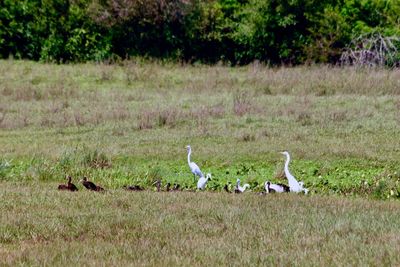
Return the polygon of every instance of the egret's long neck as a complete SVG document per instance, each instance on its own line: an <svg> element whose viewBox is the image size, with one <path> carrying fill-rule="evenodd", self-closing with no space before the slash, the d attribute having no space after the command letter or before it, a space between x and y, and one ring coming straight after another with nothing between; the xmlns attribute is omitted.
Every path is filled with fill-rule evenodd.
<svg viewBox="0 0 400 267"><path fill-rule="evenodd" d="M286 176L288 172L289 174L289 169L288 168L290 160L290 155L287 154L286 156L286 160L284 168L284 169Z"/></svg>
<svg viewBox="0 0 400 267"><path fill-rule="evenodd" d="M188 163L190 166L190 161L191 149L189 149L188 152Z"/></svg>

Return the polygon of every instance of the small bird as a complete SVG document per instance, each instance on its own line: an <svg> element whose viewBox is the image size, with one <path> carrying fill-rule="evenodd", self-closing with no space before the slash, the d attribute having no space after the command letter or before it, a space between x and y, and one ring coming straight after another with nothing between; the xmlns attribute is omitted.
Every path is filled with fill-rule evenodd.
<svg viewBox="0 0 400 267"><path fill-rule="evenodd" d="M225 184L223 188L225 192L230 193L232 192L229 190L229 185L227 184Z"/></svg>
<svg viewBox="0 0 400 267"><path fill-rule="evenodd" d="M81 181L80 181L84 186L86 188L89 190L94 191L104 191L104 188L101 187L96 185L92 182L91 181L87 181L87 177L85 175Z"/></svg>
<svg viewBox="0 0 400 267"><path fill-rule="evenodd" d="M245 184L242 186L244 187L240 186L240 180L238 177L237 182L235 189L235 193L242 193L248 188L250 188L250 185L246 183L247 184Z"/></svg>
<svg viewBox="0 0 400 267"><path fill-rule="evenodd" d="M304 183L302 182L298 182L295 178L289 171L288 167L290 160L290 156L288 152L286 151L280 153L286 156L286 159L284 169L285 175L288 180L290 191L290 192L294 192L298 193L303 191L306 195L308 193L308 189L303 187Z"/></svg>
<svg viewBox="0 0 400 267"><path fill-rule="evenodd" d="M166 190L167 192L172 191L179 191L180 189L180 185L175 183L174 184L172 188L171 189L171 184L168 182L166 186Z"/></svg>
<svg viewBox="0 0 400 267"><path fill-rule="evenodd" d="M68 185L64 184L61 184L58 186L58 190L68 190Z"/></svg>
<svg viewBox="0 0 400 267"><path fill-rule="evenodd" d="M179 191L180 189L180 184L176 184L176 182L173 187L172 191Z"/></svg>
<svg viewBox="0 0 400 267"><path fill-rule="evenodd" d="M281 184L273 184L268 181L266 181L265 184L265 189L266 193L275 193L273 192L280 193L289 192L290 190L290 189L287 185Z"/></svg>
<svg viewBox="0 0 400 267"><path fill-rule="evenodd" d="M152 184L156 186L157 192L161 192L161 179L158 179Z"/></svg>
<svg viewBox="0 0 400 267"><path fill-rule="evenodd" d="M74 191L78 191L78 188L70 181L72 180L71 176L67 176L68 181L66 185L65 184L61 184L58 186L58 190L63 190Z"/></svg>
<svg viewBox="0 0 400 267"><path fill-rule="evenodd" d="M143 191L144 189L144 188L138 185L135 185L131 186L124 186L124 189L131 191Z"/></svg>
<svg viewBox="0 0 400 267"><path fill-rule="evenodd" d="M211 180L211 174L209 173L207 173L206 178L202 177L198 180L197 185L197 189L202 190L204 190L207 182L209 181L207 180Z"/></svg>
<svg viewBox="0 0 400 267"><path fill-rule="evenodd" d="M191 147L189 144L187 147L188 155L187 160L188 158L188 164L190 169L194 176L194 182L196 178L196 175L200 177L198 178L204 177L204 176L200 169L196 163L190 161L191 151Z"/></svg>

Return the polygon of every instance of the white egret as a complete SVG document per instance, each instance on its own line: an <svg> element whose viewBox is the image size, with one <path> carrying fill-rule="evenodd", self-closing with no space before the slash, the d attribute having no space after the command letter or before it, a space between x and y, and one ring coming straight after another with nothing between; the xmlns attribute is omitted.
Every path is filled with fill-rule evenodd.
<svg viewBox="0 0 400 267"><path fill-rule="evenodd" d="M211 174L209 173L207 173L206 178L204 177L202 177L198 180L197 185L197 189L202 190L204 190L207 182L209 181L207 180L211 180Z"/></svg>
<svg viewBox="0 0 400 267"><path fill-rule="evenodd" d="M272 192L280 193L289 192L290 190L290 189L287 185L281 184L275 184L271 183L268 181L266 181L265 184L265 189L266 193L274 193Z"/></svg>
<svg viewBox="0 0 400 267"><path fill-rule="evenodd" d="M305 182L301 181L299 183L300 187L301 185L302 191L304 191L305 194L308 194L309 190L306 188L304 188L304 183Z"/></svg>
<svg viewBox="0 0 400 267"><path fill-rule="evenodd" d="M190 161L191 149L190 145L189 145L186 147L188 152L188 164L192 173L193 173L194 177L194 182L195 180L196 175L200 177L198 178L204 178L204 176L200 169L196 163Z"/></svg>
<svg viewBox="0 0 400 267"><path fill-rule="evenodd" d="M237 182L235 189L235 193L242 193L248 188L250 188L250 185L246 183L247 184L245 184L242 186L244 187L240 186L240 180L238 177Z"/></svg>
<svg viewBox="0 0 400 267"><path fill-rule="evenodd" d="M290 191L290 192L294 192L298 193L303 191L307 194L309 189L303 188L303 182L301 182L299 183L295 178L289 171L288 167L290 160L290 156L288 152L286 151L280 153L286 156L286 160L284 168L285 175L288 180Z"/></svg>

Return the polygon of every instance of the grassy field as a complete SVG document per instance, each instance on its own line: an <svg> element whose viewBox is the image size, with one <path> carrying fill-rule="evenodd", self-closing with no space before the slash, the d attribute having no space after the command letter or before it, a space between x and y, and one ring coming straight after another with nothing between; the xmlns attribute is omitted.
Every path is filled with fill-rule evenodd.
<svg viewBox="0 0 400 267"><path fill-rule="evenodd" d="M192 159L206 172L211 172L215 178L208 188L218 190L227 182L233 182L239 177L257 190L262 190L261 185L265 180L285 182L282 172L284 159L278 152L284 150L291 151L293 161L290 167L293 173L315 193L354 194L383 198L400 197L400 146L400 70L370 70L319 66L288 68L268 68L257 64L234 68L219 66L184 66L169 64L124 62L112 65L93 64L73 65L56 65L19 61L0 61L0 179L7 181L61 181L68 173L76 179L84 175L108 188L119 188L125 184L137 183L146 186L158 178L171 182L179 182L188 187L193 186L186 160L186 145L191 144L193 149Z"/></svg>
<svg viewBox="0 0 400 267"><path fill-rule="evenodd" d="M99 64L57 65L7 60L0 63L0 262L9 265L63 265L68 262L92 265L243 265L396 265L400 264L399 203L400 193L400 70L337 68L322 66L286 68L270 68L257 64L241 67L180 65L176 64L126 61L111 65ZM289 150L292 156L291 172L310 189L310 196L293 195L257 196L265 180L284 183L282 150ZM192 189L195 185L188 167L185 147L189 143L193 148L192 158L205 173L210 172L214 178L207 186L207 192L155 193L152 183L158 179ZM72 194L56 191L57 186L68 173L75 183L84 175L107 189L107 193L99 194L82 191ZM253 192L241 195L218 193L226 183L233 183L238 179L250 184ZM128 184L140 184L149 190L139 193L126 192L120 188Z"/></svg>
<svg viewBox="0 0 400 267"><path fill-rule="evenodd" d="M103 194L85 191L76 193L58 192L54 183L24 185L2 182L0 194L0 213L0 261L5 265L18 265L63 266L73 264L99 266L123 265L138 266L218 266L269 265L292 266L391 266L400 264L400 212L400 201L376 201L323 196L281 195L259 196L248 192L240 195L206 192L193 193L185 192L170 193L142 192L128 192L118 189Z"/></svg>

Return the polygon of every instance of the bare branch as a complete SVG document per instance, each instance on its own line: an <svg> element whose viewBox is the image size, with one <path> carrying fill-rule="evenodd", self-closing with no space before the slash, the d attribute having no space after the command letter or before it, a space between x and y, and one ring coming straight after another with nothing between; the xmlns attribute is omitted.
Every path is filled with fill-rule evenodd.
<svg viewBox="0 0 400 267"><path fill-rule="evenodd" d="M386 37L377 32L373 34L361 35L354 39L352 41L347 48L343 51L339 62L343 65L349 65L373 67L378 66L400 66L398 51L397 47L400 47L400 37L396 36L390 36Z"/></svg>

